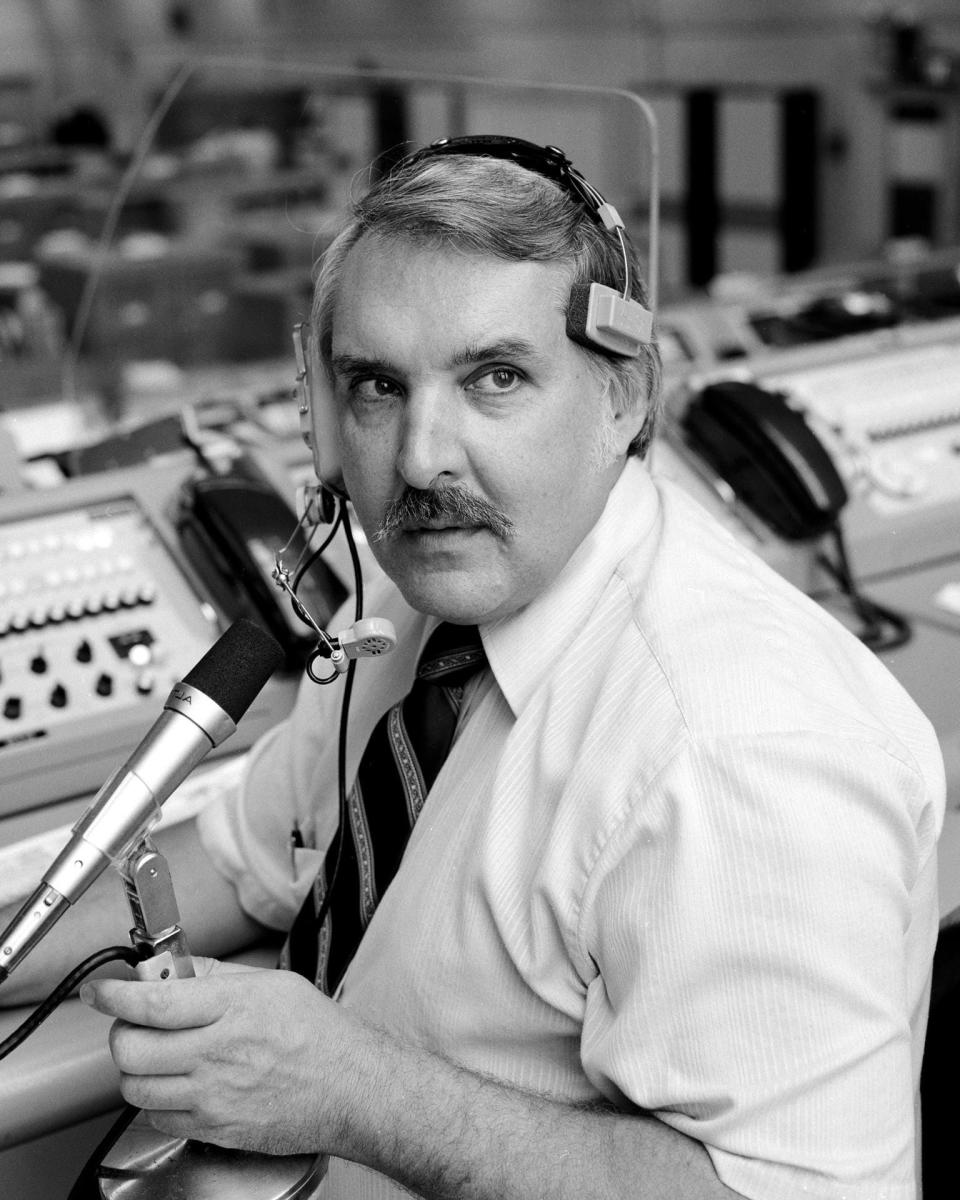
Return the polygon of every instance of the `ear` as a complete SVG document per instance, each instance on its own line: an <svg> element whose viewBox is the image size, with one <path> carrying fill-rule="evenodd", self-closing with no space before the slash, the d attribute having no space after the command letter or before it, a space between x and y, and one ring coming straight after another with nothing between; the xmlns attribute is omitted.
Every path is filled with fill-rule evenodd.
<svg viewBox="0 0 960 1200"><path fill-rule="evenodd" d="M642 428L647 415L647 397L636 394L636 389L629 389L623 385L622 381L608 377L604 385L603 402L609 406L610 422L610 447L618 457L626 454L630 445L639 433Z"/></svg>

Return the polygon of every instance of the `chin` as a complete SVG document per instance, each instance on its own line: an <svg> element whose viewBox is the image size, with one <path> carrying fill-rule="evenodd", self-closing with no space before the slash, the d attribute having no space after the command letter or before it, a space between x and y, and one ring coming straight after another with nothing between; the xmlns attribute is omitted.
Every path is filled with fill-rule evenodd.
<svg viewBox="0 0 960 1200"><path fill-rule="evenodd" d="M425 579L421 576L417 578L398 578L394 579L406 602L416 611L457 624L480 624L502 614L500 604L496 598L489 595L478 595L475 589L458 587L452 584L450 580L437 580Z"/></svg>

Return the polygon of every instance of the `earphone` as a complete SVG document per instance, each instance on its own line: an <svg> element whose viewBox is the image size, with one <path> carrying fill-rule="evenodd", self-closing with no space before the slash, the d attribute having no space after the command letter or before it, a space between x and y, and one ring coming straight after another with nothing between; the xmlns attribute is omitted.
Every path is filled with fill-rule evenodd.
<svg viewBox="0 0 960 1200"><path fill-rule="evenodd" d="M552 146L543 147L522 139L494 134L441 139L412 153L392 168L391 175L430 158L452 155L466 155L510 161L557 184L590 214L597 224L617 238L623 265L623 285L621 291L595 281L572 285L565 330L572 340L605 354L620 357L637 357L653 337L653 313L631 296L632 278L626 229L618 212L573 166L562 150ZM329 523L336 512L336 497L342 497L336 416L310 326L301 323L294 328L293 339L297 373L297 397L301 436L312 452L320 488L309 488L302 505L318 520Z"/></svg>

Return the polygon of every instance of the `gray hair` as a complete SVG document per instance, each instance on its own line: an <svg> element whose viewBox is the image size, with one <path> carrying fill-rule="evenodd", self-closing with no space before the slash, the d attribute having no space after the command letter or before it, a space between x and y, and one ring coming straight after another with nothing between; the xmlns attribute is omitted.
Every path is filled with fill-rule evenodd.
<svg viewBox="0 0 960 1200"><path fill-rule="evenodd" d="M397 168L353 202L351 219L319 260L312 315L321 362L330 373L333 313L344 263L350 249L368 232L384 239L398 238L426 245L507 260L570 264L573 284L595 282L623 290L623 257L617 238L600 227L588 210L551 180L511 162L491 158L450 154ZM642 428L631 444L629 452L643 457L652 441L661 409L659 351L655 344L644 346L637 358L616 357L577 344L595 375L608 386L617 411L628 411L638 402L648 406ZM647 304L638 257L628 241L632 299Z"/></svg>

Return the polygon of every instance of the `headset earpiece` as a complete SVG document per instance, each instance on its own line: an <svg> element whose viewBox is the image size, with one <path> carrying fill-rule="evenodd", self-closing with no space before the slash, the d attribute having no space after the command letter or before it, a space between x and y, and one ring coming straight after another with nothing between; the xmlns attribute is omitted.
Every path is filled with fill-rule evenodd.
<svg viewBox="0 0 960 1200"><path fill-rule="evenodd" d="M613 289L595 282L590 284L573 285L571 291L566 321L566 332L570 338L590 348L597 348L619 356L636 357L644 344L651 342L653 317L650 311L634 299L626 299Z"/></svg>
<svg viewBox="0 0 960 1200"><path fill-rule="evenodd" d="M336 518L337 498L325 485L298 485L296 492L296 513L301 523L308 528L331 523Z"/></svg>

